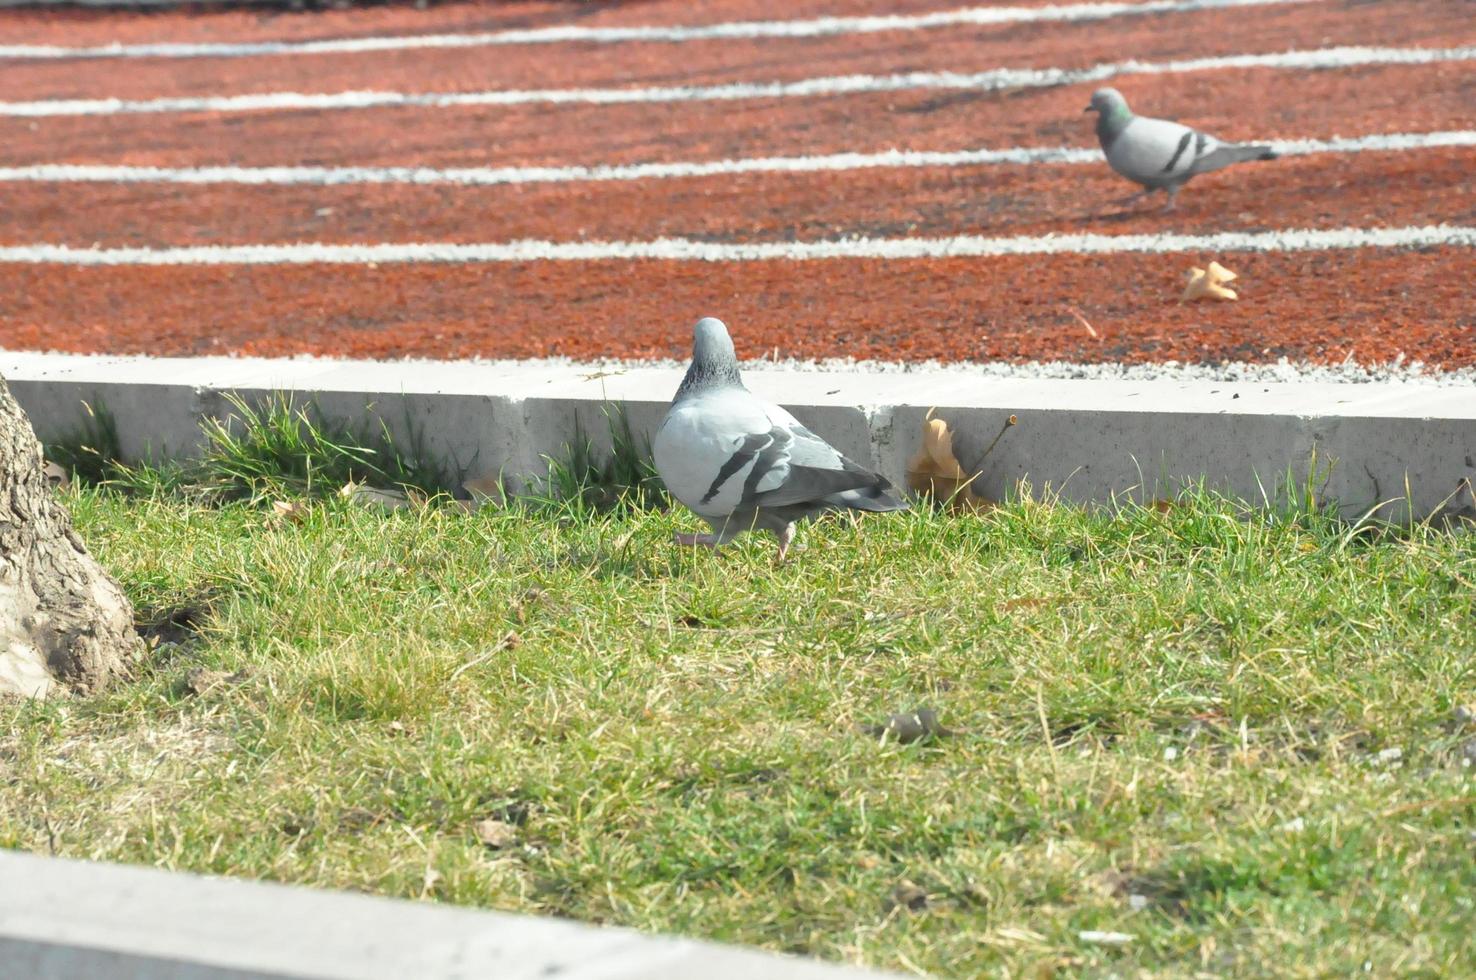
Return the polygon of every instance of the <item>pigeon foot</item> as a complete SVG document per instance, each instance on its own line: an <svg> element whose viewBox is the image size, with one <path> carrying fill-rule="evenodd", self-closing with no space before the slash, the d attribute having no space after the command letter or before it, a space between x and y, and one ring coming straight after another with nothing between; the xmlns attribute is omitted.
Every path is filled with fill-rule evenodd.
<svg viewBox="0 0 1476 980"><path fill-rule="evenodd" d="M1089 218L1093 220L1100 218L1110 210L1118 209L1113 215L1123 215L1127 213L1124 209L1148 196L1153 191L1145 190L1124 197L1112 200L1100 206L1094 211L1089 214Z"/></svg>
<svg viewBox="0 0 1476 980"><path fill-rule="evenodd" d="M676 544L685 547L700 546L714 549L717 545L717 536L710 534L694 534L678 532L674 534L674 540Z"/></svg>
<svg viewBox="0 0 1476 980"><path fill-rule="evenodd" d="M782 532L775 532L778 539L778 550L776 559L776 563L784 563L795 534L795 529L793 523L786 526Z"/></svg>

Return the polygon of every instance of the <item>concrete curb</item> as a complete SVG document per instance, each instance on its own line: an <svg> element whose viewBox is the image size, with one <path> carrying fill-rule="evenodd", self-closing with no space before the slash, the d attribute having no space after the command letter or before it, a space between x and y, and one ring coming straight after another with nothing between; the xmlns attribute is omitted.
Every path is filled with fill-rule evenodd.
<svg viewBox="0 0 1476 980"><path fill-rule="evenodd" d="M981 469L980 491L1000 499L1026 480L1037 494L1050 490L1068 501L1099 504L1120 496L1145 501L1170 495L1186 481L1200 481L1257 502L1291 478L1301 485L1315 464L1322 493L1354 515L1378 506L1385 517L1476 512L1476 397L1465 388L1394 384L1043 380L975 378L959 372L903 373L748 371L748 387L789 407L800 419L845 452L901 482L929 407L951 424L962 464ZM227 392L252 400L283 389L314 398L327 416L384 422L400 441L419 440L422 451L476 476L502 472L516 490L547 471L542 456L559 454L579 428L606 449L605 404L620 402L638 434L658 425L682 372L661 367L592 372L589 368L473 362L355 362L308 359L110 357L0 352L0 369L43 441L63 440L82 420L82 402L105 405L116 420L126 458L186 456L198 450L200 419L228 417ZM1019 419L984 456L1011 414Z"/></svg>
<svg viewBox="0 0 1476 980"><path fill-rule="evenodd" d="M705 980L828 980L893 976L805 959L572 922L345 893L0 851L0 973L11 980L58 980L81 977L241 980L290 977L302 980L391 980L495 977L504 980L556 977L568 980L654 980L701 977Z"/></svg>

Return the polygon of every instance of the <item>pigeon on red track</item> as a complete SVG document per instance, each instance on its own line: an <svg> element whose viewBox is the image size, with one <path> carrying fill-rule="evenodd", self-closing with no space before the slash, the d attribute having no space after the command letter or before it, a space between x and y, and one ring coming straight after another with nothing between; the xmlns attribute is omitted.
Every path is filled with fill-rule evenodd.
<svg viewBox="0 0 1476 980"><path fill-rule="evenodd" d="M692 362L652 443L656 469L673 496L709 524L713 534L677 534L677 544L719 547L746 530L763 529L778 537L778 560L783 561L792 540L796 521L836 509L883 512L907 509L886 479L850 460L796 420L789 412L750 393L742 383L734 348L724 323L708 317L695 324Z"/></svg>
<svg viewBox="0 0 1476 980"><path fill-rule="evenodd" d="M1096 132L1108 163L1118 174L1142 186L1144 190L1127 200L1136 200L1156 190L1164 190L1169 196L1164 210L1173 210L1180 187L1194 176L1245 161L1274 159L1278 156L1270 146L1226 143L1177 122L1134 115L1122 95L1114 88L1103 88L1095 91L1085 112L1098 112Z"/></svg>

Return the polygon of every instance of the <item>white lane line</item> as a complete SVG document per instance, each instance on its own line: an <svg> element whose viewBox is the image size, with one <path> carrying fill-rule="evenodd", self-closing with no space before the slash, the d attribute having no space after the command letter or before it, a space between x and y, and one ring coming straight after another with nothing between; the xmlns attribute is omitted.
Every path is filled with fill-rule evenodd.
<svg viewBox="0 0 1476 980"><path fill-rule="evenodd" d="M1084 164L1101 162L1103 156L1098 148L1040 147L951 151L917 151L891 150L870 153L850 152L826 155L729 159L709 161L584 166L476 168L383 167L256 167L210 166L180 168L81 164L41 164L0 168L0 182L21 182L340 186L366 184L493 186L499 185L672 179L755 173L797 173L875 169L1047 164ZM1454 147L1476 147L1476 130L1399 134L1376 134L1350 138L1279 140L1263 141L1285 156L1377 152L1401 152Z"/></svg>
<svg viewBox="0 0 1476 980"><path fill-rule="evenodd" d="M851 239L807 242L717 243L668 238L631 242L562 242L523 240L503 243L301 244L283 245L197 246L162 248L80 248L43 244L0 247L0 263L98 266L255 265L422 263L495 263L617 261L643 260L726 262L844 259L917 259L1066 254L1276 252L1443 246L1476 247L1476 227L1440 225L1396 228L1293 229L1265 232L1232 232L1203 235L1148 234L1130 235L1078 234L1011 237L952 236L939 238Z"/></svg>
<svg viewBox="0 0 1476 980"><path fill-rule="evenodd" d="M774 38L801 38L931 29L954 26L984 26L1025 23L1098 21L1120 17L1305 3L1315 0L1149 0L1145 2L1080 3L1034 7L966 7L914 15L831 17L789 20L734 22L686 26L645 26L596 28L569 26L481 33L373 37L292 42L276 41L232 43L160 43L82 47L39 45L0 45L0 57L23 59L126 58L185 58L364 53L418 49L434 49L558 43L672 42Z"/></svg>
<svg viewBox="0 0 1476 980"><path fill-rule="evenodd" d="M138 113L239 112L274 110L331 110L401 107L434 108L544 104L601 105L795 98L920 90L990 90L1043 87L1101 81L1124 75L1161 75L1226 69L1334 69L1375 65L1417 65L1476 60L1476 46L1441 48L1403 48L1355 46L1157 62L1124 61L1074 69L996 69L977 73L919 72L891 75L833 76L786 82L638 88L498 90L476 92L412 93L385 91L349 91L329 93L280 92L230 96L176 97L145 100L100 99L0 102L0 117L101 116Z"/></svg>

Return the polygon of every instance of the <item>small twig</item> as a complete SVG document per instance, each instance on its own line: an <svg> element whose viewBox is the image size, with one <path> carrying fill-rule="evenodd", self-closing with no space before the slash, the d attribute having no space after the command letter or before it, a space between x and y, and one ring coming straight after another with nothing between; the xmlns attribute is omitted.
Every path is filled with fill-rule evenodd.
<svg viewBox="0 0 1476 980"><path fill-rule="evenodd" d="M447 680L448 685L453 682L466 671L486 661L497 654L518 644L520 639L515 631L509 631L501 640L485 653L463 664L454 670Z"/></svg>
<svg viewBox="0 0 1476 980"><path fill-rule="evenodd" d="M623 375L627 373L626 369L609 370L599 369L593 372L585 373L580 375L581 379L586 381L601 380L609 377L613 377Z"/></svg>
<svg viewBox="0 0 1476 980"><path fill-rule="evenodd" d="M1381 812L1380 817L1388 817L1405 813L1430 809L1438 807L1467 805L1476 804L1476 796L1465 796L1461 797L1434 799L1418 801L1390 808Z"/></svg>
<svg viewBox="0 0 1476 980"><path fill-rule="evenodd" d="M1037 684L1036 693L1036 705L1044 742L1049 753L1054 778L1055 788L1058 794L1061 792L1061 776L1059 755L1051 731L1043 698L1043 685Z"/></svg>
<svg viewBox="0 0 1476 980"><path fill-rule="evenodd" d="M1083 314L1076 307L1068 306L1067 310L1086 330L1093 339L1100 339L1100 336Z"/></svg>
<svg viewBox="0 0 1476 980"><path fill-rule="evenodd" d="M56 831L47 808L43 807L42 815L48 840L48 849L51 856L58 856L57 836Z"/></svg>
<svg viewBox="0 0 1476 980"><path fill-rule="evenodd" d="M1018 421L1017 416L1012 414L1008 417L998 433L980 457L975 468L977 472L982 465L983 461L991 453L1002 437L1007 429L1016 425Z"/></svg>

